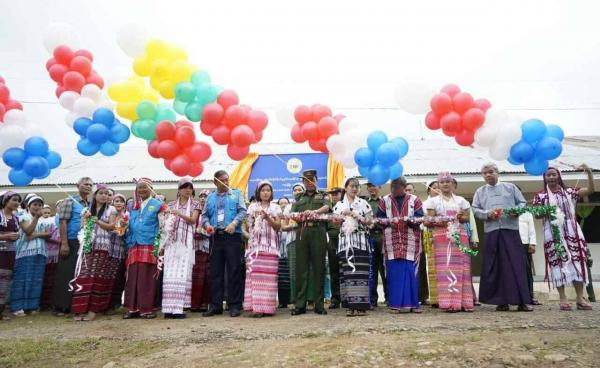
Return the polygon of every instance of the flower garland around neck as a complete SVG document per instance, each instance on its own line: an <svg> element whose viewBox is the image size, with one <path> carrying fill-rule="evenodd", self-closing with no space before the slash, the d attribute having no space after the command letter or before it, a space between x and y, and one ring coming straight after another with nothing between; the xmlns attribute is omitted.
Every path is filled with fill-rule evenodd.
<svg viewBox="0 0 600 368"><path fill-rule="evenodd" d="M92 248L93 239L94 221L95 217L90 216L85 219L83 230L83 250L84 254L88 254L91 252Z"/></svg>

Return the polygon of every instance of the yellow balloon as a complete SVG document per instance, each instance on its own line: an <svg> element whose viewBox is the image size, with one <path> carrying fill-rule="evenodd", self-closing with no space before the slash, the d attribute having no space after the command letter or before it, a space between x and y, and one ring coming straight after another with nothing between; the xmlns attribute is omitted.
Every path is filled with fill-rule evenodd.
<svg viewBox="0 0 600 368"><path fill-rule="evenodd" d="M112 83L108 88L108 94L110 98L114 101L118 101L120 100L123 93L122 88L122 84L120 83Z"/></svg>
<svg viewBox="0 0 600 368"><path fill-rule="evenodd" d="M170 75L171 69L171 67L168 61L164 60L157 60L154 64L152 69L151 78L155 78L159 80L161 80L168 79Z"/></svg>
<svg viewBox="0 0 600 368"><path fill-rule="evenodd" d="M148 59L152 61L156 59L163 58L167 53L168 45L162 41L157 39L153 39L148 41L145 48Z"/></svg>
<svg viewBox="0 0 600 368"><path fill-rule="evenodd" d="M116 110L118 115L122 117L131 121L137 120L138 119L137 115L136 110L137 103L129 102L122 102L118 104Z"/></svg>
<svg viewBox="0 0 600 368"><path fill-rule="evenodd" d="M160 86L159 92L162 97L168 99L173 99L175 96L175 85L176 84L171 81L164 81Z"/></svg>
<svg viewBox="0 0 600 368"><path fill-rule="evenodd" d="M178 61L173 64L172 69L171 80L177 83L183 81L189 81L191 77L192 71L191 65L190 65L185 61Z"/></svg>
<svg viewBox="0 0 600 368"><path fill-rule="evenodd" d="M141 56L141 57L136 58L133 63L133 69L136 74L143 77L146 77L150 75L152 69L152 65L151 64L145 56Z"/></svg>
<svg viewBox="0 0 600 368"><path fill-rule="evenodd" d="M142 98L140 102L144 100L150 101L156 104L159 102L159 95L155 90L148 88L146 88L144 89Z"/></svg>

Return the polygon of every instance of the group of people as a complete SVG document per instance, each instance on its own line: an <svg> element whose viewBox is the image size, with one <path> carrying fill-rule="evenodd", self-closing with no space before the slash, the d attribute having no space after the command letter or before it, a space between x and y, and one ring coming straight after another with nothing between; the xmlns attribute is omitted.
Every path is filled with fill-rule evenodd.
<svg viewBox="0 0 600 368"><path fill-rule="evenodd" d="M495 305L498 311L507 311L512 304L520 311L531 311L534 304L531 265L536 242L531 214L526 211L501 211L528 205L517 185L500 181L497 166L488 163L480 170L486 184L475 191L472 203L456 194L458 184L449 172L442 172L427 187L428 198L423 202L403 176L391 181L390 194L380 197L380 187L367 182L367 196L360 197L361 186L357 178L346 179L343 188L318 191L316 170L303 171L300 182L293 186L292 198L273 199L273 185L267 181L259 182L248 204L240 191L229 186L229 173L218 170L214 175L216 190L196 192L191 179L180 179L176 198L169 202L154 191L152 179L138 178L132 199L83 177L77 184L78 193L58 202L55 217L43 198L33 193L24 197L10 190L0 195L0 315L8 319L7 309L15 316L23 316L48 307L57 316L72 314L74 321L89 321L122 305L127 309L122 318L156 318L159 309L166 318L185 318L187 310L202 312L205 317L223 314L226 308L231 318L245 313L256 318L275 315L277 310L292 305L291 315L305 314L310 306L316 314L327 314L324 301L327 285L330 309L345 308L347 316L362 316L379 305L379 280L382 280L386 306L394 311L420 313L424 303L448 312L472 312L478 302ZM571 311L564 287L574 285L577 310L592 310L582 291L590 276L585 265L590 253L576 218L576 201L594 192L593 172L585 165L580 166L588 175L587 188L565 187L558 169L550 167L544 175L544 186L530 202L533 206L556 206L559 216L535 215L544 221L544 250L548 277L560 294L560 310ZM484 223L485 241L483 249L478 301L472 282L471 259L478 245L475 217ZM564 252L557 252L557 242L561 242Z"/></svg>

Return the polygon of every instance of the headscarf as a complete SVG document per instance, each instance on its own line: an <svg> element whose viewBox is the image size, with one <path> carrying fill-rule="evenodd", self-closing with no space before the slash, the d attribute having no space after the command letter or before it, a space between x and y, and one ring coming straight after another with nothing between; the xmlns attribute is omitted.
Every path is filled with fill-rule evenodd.
<svg viewBox="0 0 600 368"><path fill-rule="evenodd" d="M180 189L187 184L191 184L193 190L193 184L192 179L187 177L184 177L180 179L178 183L178 189Z"/></svg>
<svg viewBox="0 0 600 368"><path fill-rule="evenodd" d="M2 202L0 207L4 208L4 207L9 200L15 195L19 195L16 192L8 190L9 191L4 192L1 197L2 198Z"/></svg>
<svg viewBox="0 0 600 368"><path fill-rule="evenodd" d="M260 181L256 188L254 197L256 201L260 202L260 192L263 186L268 185L270 188L272 193L271 195L273 198L273 187L272 183L266 180L261 180L263 181Z"/></svg>
<svg viewBox="0 0 600 368"><path fill-rule="evenodd" d="M446 171L441 171L438 175L437 180L438 182L445 181L452 181L453 179L453 177L450 172Z"/></svg>
<svg viewBox="0 0 600 368"><path fill-rule="evenodd" d="M39 196L36 194L31 194L33 195L29 195L27 201L27 207L28 207L36 200L38 200L42 202L42 204L44 203L43 198Z"/></svg>
<svg viewBox="0 0 600 368"><path fill-rule="evenodd" d="M206 189L204 189L200 191L199 196L206 195L204 196L208 196L210 194L210 190Z"/></svg>
<svg viewBox="0 0 600 368"><path fill-rule="evenodd" d="M143 178L139 178L136 182L136 188L134 192L134 202L133 209L140 209L141 207L141 201L138 194L137 186L142 183L148 185L152 190L153 188L153 182L150 178L142 177Z"/></svg>
<svg viewBox="0 0 600 368"><path fill-rule="evenodd" d="M125 195L124 195L120 193L116 193L113 197L113 201L117 198L121 198L123 201L124 202L126 203L126 199Z"/></svg>

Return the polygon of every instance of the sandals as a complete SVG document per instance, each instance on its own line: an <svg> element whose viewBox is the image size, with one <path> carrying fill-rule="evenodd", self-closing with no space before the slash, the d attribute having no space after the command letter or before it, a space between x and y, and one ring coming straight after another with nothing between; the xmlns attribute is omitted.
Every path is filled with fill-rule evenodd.
<svg viewBox="0 0 600 368"><path fill-rule="evenodd" d="M561 303L559 304L560 308L559 307L560 311L572 311L572 307L570 303Z"/></svg>
<svg viewBox="0 0 600 368"><path fill-rule="evenodd" d="M579 303L580 302L576 303L577 310L593 310L593 309L592 305L589 304Z"/></svg>
<svg viewBox="0 0 600 368"><path fill-rule="evenodd" d="M411 307L410 312L418 314L421 314L422 312L422 310L418 308L412 308Z"/></svg>
<svg viewBox="0 0 600 368"><path fill-rule="evenodd" d="M355 310L349 309L346 313L346 317L353 317L358 315L356 313L355 315Z"/></svg>
<svg viewBox="0 0 600 368"><path fill-rule="evenodd" d="M22 317L26 316L26 312L25 314L24 310L19 310L12 313L12 314L17 317Z"/></svg>
<svg viewBox="0 0 600 368"><path fill-rule="evenodd" d="M517 310L521 312L533 312L534 310L533 308L527 305L523 304L521 305L519 305Z"/></svg>
<svg viewBox="0 0 600 368"><path fill-rule="evenodd" d="M145 319L154 319L158 316L153 312L148 313L140 314L140 318Z"/></svg>
<svg viewBox="0 0 600 368"><path fill-rule="evenodd" d="M544 304L540 303L537 299L532 299L532 301L531 305L540 306Z"/></svg>
<svg viewBox="0 0 600 368"><path fill-rule="evenodd" d="M366 316L366 311L364 310L358 310L356 314L358 316Z"/></svg>
<svg viewBox="0 0 600 368"><path fill-rule="evenodd" d="M135 312L129 311L125 313L122 318L125 319L130 319L139 318L140 316L139 312Z"/></svg>

